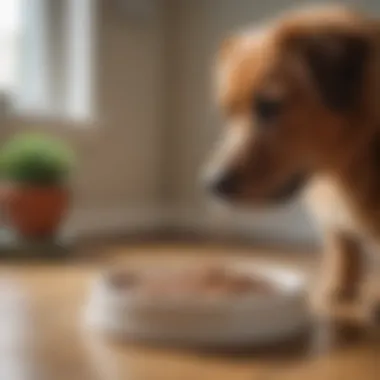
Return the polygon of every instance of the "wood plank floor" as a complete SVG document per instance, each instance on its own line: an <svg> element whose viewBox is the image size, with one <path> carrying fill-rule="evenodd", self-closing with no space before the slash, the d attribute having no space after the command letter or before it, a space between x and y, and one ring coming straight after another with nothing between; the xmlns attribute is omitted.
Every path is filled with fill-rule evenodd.
<svg viewBox="0 0 380 380"><path fill-rule="evenodd" d="M243 352L199 352L130 344L119 344L108 342L94 334L86 333L80 324L83 308L93 276L108 264L144 265L167 261L210 261L225 257L242 257L283 263L312 273L316 262L311 254L291 255L279 252L270 254L246 248L233 248L209 246L171 245L145 245L141 246L124 246L108 249L105 262L88 264L0 265L0 380L34 379L39 380L97 380L117 380L121 379L136 380L252 380L256 379L271 380L371 380L380 379L380 337L376 329L364 328L347 322L344 315L332 325L320 325L307 337L300 338L296 343L261 351ZM351 317L347 311L347 321Z"/></svg>

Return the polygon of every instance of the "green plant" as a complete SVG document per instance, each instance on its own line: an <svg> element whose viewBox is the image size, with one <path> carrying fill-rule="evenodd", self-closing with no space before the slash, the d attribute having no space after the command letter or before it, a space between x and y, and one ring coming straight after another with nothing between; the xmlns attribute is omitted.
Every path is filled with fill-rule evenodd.
<svg viewBox="0 0 380 380"><path fill-rule="evenodd" d="M5 145L0 153L0 169L2 178L9 181L19 183L26 185L37 185L41 186L60 185L65 182L74 164L75 159L73 151L61 140L41 134L22 134L14 137L9 141Z"/></svg>

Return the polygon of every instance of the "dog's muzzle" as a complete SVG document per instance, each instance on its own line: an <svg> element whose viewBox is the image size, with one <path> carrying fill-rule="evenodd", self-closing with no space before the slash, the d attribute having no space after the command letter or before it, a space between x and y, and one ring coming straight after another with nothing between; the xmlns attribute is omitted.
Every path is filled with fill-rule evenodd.
<svg viewBox="0 0 380 380"><path fill-rule="evenodd" d="M206 190L212 195L225 201L250 203L250 199L253 203L255 201L273 204L279 204L289 201L297 196L305 186L308 180L308 176L304 174L298 174L291 177L280 186L271 191L269 190L263 194L250 197L248 193L244 194L242 191L242 182L238 172L234 171L225 171L205 180Z"/></svg>

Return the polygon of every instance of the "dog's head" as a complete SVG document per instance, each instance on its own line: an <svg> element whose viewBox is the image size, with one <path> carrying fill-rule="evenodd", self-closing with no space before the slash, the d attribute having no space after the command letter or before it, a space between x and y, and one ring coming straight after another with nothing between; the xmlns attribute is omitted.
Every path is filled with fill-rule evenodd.
<svg viewBox="0 0 380 380"><path fill-rule="evenodd" d="M348 139L352 139L356 126L354 122L366 112L366 89L370 81L369 74L371 55L373 50L370 23L362 16L344 9L292 14L257 30L232 37L224 42L218 57L216 70L217 98L225 119L225 128L221 142L206 170L206 185L216 194L231 201L255 204L284 201L296 194L302 189L310 175L322 167L331 164Z"/></svg>

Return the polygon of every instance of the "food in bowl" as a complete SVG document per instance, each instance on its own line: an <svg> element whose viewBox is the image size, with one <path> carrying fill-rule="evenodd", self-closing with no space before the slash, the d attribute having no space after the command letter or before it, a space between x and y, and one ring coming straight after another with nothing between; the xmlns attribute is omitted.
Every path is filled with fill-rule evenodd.
<svg viewBox="0 0 380 380"><path fill-rule="evenodd" d="M275 285L267 279L262 278L258 275L254 276L239 272L221 265L214 265L205 267L179 270L158 270L151 272L142 272L122 270L118 270L110 274L108 280L115 290L123 292L135 292L143 296L158 296L162 297L183 296L196 296L223 297L257 295L268 295L273 294L277 290Z"/></svg>

